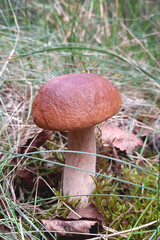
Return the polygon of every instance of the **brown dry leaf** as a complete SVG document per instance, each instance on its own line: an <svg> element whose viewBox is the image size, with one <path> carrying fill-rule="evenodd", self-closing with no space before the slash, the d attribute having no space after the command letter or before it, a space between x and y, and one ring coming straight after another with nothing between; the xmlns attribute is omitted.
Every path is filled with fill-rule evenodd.
<svg viewBox="0 0 160 240"><path fill-rule="evenodd" d="M21 154L26 153L33 152L35 151L41 146L50 138L53 133L53 131L47 130L41 130L40 132L38 131L37 133L32 131L28 133L26 131L26 135L24 134L23 133L23 137L21 140L21 146L18 147L18 149L17 153ZM17 159L18 158L14 158L12 161L12 163L16 163Z"/></svg>
<svg viewBox="0 0 160 240"><path fill-rule="evenodd" d="M91 233L97 234L98 232L98 225L97 221L89 220L81 219L83 220L78 219L80 220L58 219L56 218L52 220L41 220L47 230L56 232L57 233L59 237L63 237L81 239L86 239L87 235L89 236ZM92 237L94 236L93 234ZM81 235L82 234L84 235Z"/></svg>
<svg viewBox="0 0 160 240"><path fill-rule="evenodd" d="M131 133L127 130L122 129L118 126L104 122L100 127L102 136L102 143L103 147L108 147L109 144L111 144L122 151L127 151L125 152L129 153L135 149L135 147L144 145L143 144L143 141L135 135L136 134Z"/></svg>
<svg viewBox="0 0 160 240"><path fill-rule="evenodd" d="M23 184L29 188L30 189L32 189L35 184L35 181L38 177L36 173L34 171L36 170L34 169L31 170L31 169L24 168L26 169L17 169L16 174L21 180ZM43 186L44 184L41 178L39 181L39 186Z"/></svg>
<svg viewBox="0 0 160 240"><path fill-rule="evenodd" d="M25 153L32 152L34 151L41 146L42 146L42 144L50 138L53 133L53 131L47 130L43 130L37 134L37 137L35 133L32 137L28 138L24 138L26 139L24 144L19 147L18 149L18 153L22 154Z"/></svg>
<svg viewBox="0 0 160 240"><path fill-rule="evenodd" d="M90 205L84 208L79 208L72 212L70 212L67 218L57 217L51 220L42 220L42 222L47 229L47 230L56 232L60 238L63 237L62 239L67 238L72 239L70 238L79 239L86 239L92 237L97 234L98 234L99 230L104 224L104 216L99 212L94 204L90 204Z"/></svg>
<svg viewBox="0 0 160 240"><path fill-rule="evenodd" d="M36 129L32 130L23 134L24 140L23 138L22 144L19 148L18 146L18 153L23 154L23 153L27 153L35 151L38 148L43 145L43 143L49 139L53 133L53 131L45 130L38 130L37 135L36 133ZM21 184L25 186L28 190L32 190L36 183L37 178L38 180L37 184L38 188L38 196L41 196L42 193L48 189L48 188L44 181L36 174L36 170L34 166L31 164L27 167L29 168L21 169L17 169L16 173L19 178L20 180L21 178ZM18 159L14 158L13 162L18 161L16 160Z"/></svg>
<svg viewBox="0 0 160 240"><path fill-rule="evenodd" d="M84 208L80 208L76 209L73 211L71 211L67 217L67 219L78 219L82 218L91 219L97 220L100 224L100 225L104 225L104 216L99 212L94 204L90 204L90 205Z"/></svg>

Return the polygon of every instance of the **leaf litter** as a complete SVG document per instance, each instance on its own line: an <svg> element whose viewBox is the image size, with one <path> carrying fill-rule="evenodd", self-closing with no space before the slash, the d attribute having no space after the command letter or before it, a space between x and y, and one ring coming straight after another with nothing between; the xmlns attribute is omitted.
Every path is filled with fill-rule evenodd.
<svg viewBox="0 0 160 240"><path fill-rule="evenodd" d="M102 227L101 220L99 221L98 217L94 216L90 217L89 210L84 209L85 215L80 213L80 209L74 210L82 217L78 218L69 213L68 217L64 218L56 216L52 219L48 220L43 219L41 220L45 227L50 231L54 231L59 232L59 237L63 239L68 237L68 239L77 237L77 239L81 239L89 237L89 234L98 234L99 230ZM136 147L143 145L143 138L153 132L153 129L149 129L147 123L145 126L147 130L141 134L141 138L136 135L140 133L140 127L138 128L134 127L130 132L128 125L123 126L115 125L113 121L108 121L103 123L100 127L101 131L101 139L103 148L110 146L114 149L118 149L127 153L128 155L131 151L135 151ZM24 153L37 151L45 142L49 139L53 132L38 129L38 131L33 131L30 135L27 134L22 137L21 145L18 148L18 153ZM21 169L17 169L17 176L21 179L22 183L29 187L30 189L34 188L35 182L38 177L39 177L36 171L36 168L28 165L28 167ZM40 191L38 189L38 195L43 198L42 193L44 185L43 181L39 182ZM115 155L115 158L119 158L117 152L118 151L113 151ZM136 121L144 121L138 119L138 115ZM72 233L75 231L76 235ZM141 127L145 130L144 126ZM156 124L154 122L152 125ZM155 141L158 143L158 140ZM61 235L61 231L63 232ZM147 120L150 121L150 119Z"/></svg>
<svg viewBox="0 0 160 240"><path fill-rule="evenodd" d="M114 124L105 122L103 123L102 123L100 127L101 131L101 137L103 149L111 145L117 148L122 151L126 151L128 154L132 152L137 146L141 146L143 145L143 141L139 138L133 133L132 133L128 130L122 129L118 126Z"/></svg>
<svg viewBox="0 0 160 240"><path fill-rule="evenodd" d="M66 218L60 217L57 216L52 219L48 220L43 219L41 220L44 225L48 231L55 232L58 234L58 239L64 239L64 237L70 239L87 239L95 236L96 237L99 232L99 230L103 228L104 222L104 216L99 212L94 204L90 204L89 206L82 208L78 208L73 211L72 213L72 210Z"/></svg>
<svg viewBox="0 0 160 240"><path fill-rule="evenodd" d="M86 239L95 236L99 233L99 229L103 228L104 221L104 217L96 208L92 203L88 207L84 208L79 208L70 213L66 218L57 216L52 218L48 220L42 219L41 221L47 230L51 232L56 232L58 236L58 239ZM109 146L113 146L113 151L118 159L118 156L114 150L114 149L118 149L127 153L128 154L136 149L136 147L143 145L143 140L134 133L126 129L123 129L113 123L103 122L100 127L101 133L101 139L103 148L107 148ZM21 145L18 149L19 153L33 152L43 145L43 143L49 139L53 132L51 131L42 130L42 131L25 140L24 145ZM34 171L33 167L26 169L17 169L17 176L27 185L31 188L33 188L35 183L35 179L38 177ZM43 187L44 183L41 180L39 183L39 188ZM41 196L41 192L38 191L38 195ZM115 166L115 168L120 169L119 166ZM117 174L119 174L119 170L117 170ZM79 217L76 216L79 215Z"/></svg>

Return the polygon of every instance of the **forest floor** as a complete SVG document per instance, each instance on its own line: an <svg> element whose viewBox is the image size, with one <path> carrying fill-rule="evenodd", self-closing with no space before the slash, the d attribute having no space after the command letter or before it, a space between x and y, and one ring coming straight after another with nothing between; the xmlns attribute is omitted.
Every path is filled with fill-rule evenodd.
<svg viewBox="0 0 160 240"><path fill-rule="evenodd" d="M31 111L34 98L40 87L51 78L65 74L79 73L87 71L107 78L118 90L122 98L122 106L119 112L106 122L96 127L97 143L97 167L94 179L96 186L95 192L89 196L89 201L103 217L104 221L99 233L88 234L91 239L160 239L159 215L160 159L160 49L159 43L160 31L160 6L159 1L123 1L119 0L113 1L68 1L50 0L20 1L2 0L0 11L0 47L1 51L0 62L0 199L0 239L57 239L53 225L50 229L43 224L43 220L50 220L57 216L63 217L65 222L68 214L78 207L78 202L70 203L67 196L62 195L61 185L62 175L67 147L67 132L43 132L33 122ZM79 239L84 237L78 231L73 239Z"/></svg>

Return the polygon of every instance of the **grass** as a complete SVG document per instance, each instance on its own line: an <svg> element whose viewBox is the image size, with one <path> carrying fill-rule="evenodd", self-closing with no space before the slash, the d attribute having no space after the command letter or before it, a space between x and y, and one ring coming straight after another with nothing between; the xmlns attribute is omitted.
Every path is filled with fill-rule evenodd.
<svg viewBox="0 0 160 240"><path fill-rule="evenodd" d="M159 36L160 4L159 0L143 1L122 0L110 1L106 0L94 1L63 1L55 0L27 1L1 0L0 17L0 102L1 106L0 117L0 208L0 239L57 239L42 226L41 219L48 219L53 215L66 216L70 210L70 205L62 194L60 181L65 157L67 138L65 133L55 132L52 136L38 151L28 154L18 154L18 146L25 144L26 140L35 135L39 129L34 126L31 114L32 102L37 91L44 83L52 77L64 74L75 73L87 71L101 75L109 79L117 88L121 94L123 101L123 105L121 111L109 121L120 125L124 129L128 129L130 133L135 132L143 141L143 146L127 154L116 149L117 158L113 152L113 148L109 149L107 153L102 151L100 138L97 138L97 161L96 190L90 199L105 217L105 228L101 235L101 239L107 239L106 234L108 232L108 239L159 239L160 234L159 219L159 194L160 180L159 175L160 171L159 156L160 148L159 144L160 136L159 128L160 84L160 57ZM17 176L17 169L29 169L30 174L34 174L34 180L31 185L25 183L23 179ZM121 162L120 172L116 175L112 167L114 161Z"/></svg>

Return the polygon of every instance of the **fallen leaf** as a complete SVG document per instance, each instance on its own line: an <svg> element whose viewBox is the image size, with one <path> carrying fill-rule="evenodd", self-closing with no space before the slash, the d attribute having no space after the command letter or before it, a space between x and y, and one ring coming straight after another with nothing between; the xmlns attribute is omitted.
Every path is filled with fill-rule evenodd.
<svg viewBox="0 0 160 240"><path fill-rule="evenodd" d="M104 225L104 216L99 212L94 204L90 204L90 205L84 208L80 208L76 209L73 211L71 211L67 217L68 220L68 218L77 219L84 218L88 219L92 219L96 220L101 224L99 225Z"/></svg>
<svg viewBox="0 0 160 240"><path fill-rule="evenodd" d="M101 126L100 128L101 130L102 146L105 147L109 147L107 146L111 144L115 147L121 150L121 151L125 151L128 153L129 153L135 149L135 147L144 145L143 144L143 141L134 134L127 130L122 129L118 126L104 122Z"/></svg>
<svg viewBox="0 0 160 240"><path fill-rule="evenodd" d="M26 168L22 169L17 169L16 173L20 180L21 180L21 184L22 186L24 185L28 190L32 190L35 186L36 183L38 188L37 194L42 197L43 195L48 193L51 192L51 191L44 181L40 178L36 172L36 171L35 167L31 164ZM24 138L22 142L23 145L19 146L18 149L18 153L20 153L20 154L32 152L36 150L41 146L43 145L43 143L49 139L53 133L53 131L46 130L42 130L36 134L36 129L32 130L25 134L23 133ZM12 162L16 162L18 158L14 158ZM38 182L35 181L38 179Z"/></svg>
<svg viewBox="0 0 160 240"><path fill-rule="evenodd" d="M36 151L39 147L43 145L43 143L47 141L51 136L53 133L53 131L47 130L41 130L40 132L38 131L37 133L32 131L29 133L26 132L26 137L24 133L21 141L21 145L18 148L17 153L20 154L32 152ZM17 162L17 158L13 158L12 163L16 164Z"/></svg>
<svg viewBox="0 0 160 240"><path fill-rule="evenodd" d="M56 232L59 237L63 237L62 236L67 238L86 239L87 235L89 237L95 237L98 232L98 225L97 221L81 219L75 220L63 219L65 220L54 218L56 219L50 220L41 220L44 225L48 231L52 231ZM92 232L92 236L91 234Z"/></svg>
<svg viewBox="0 0 160 240"><path fill-rule="evenodd" d="M96 236L98 234L99 230L104 224L104 216L99 212L94 204L90 204L90 205L84 208L80 208L76 209L75 210L70 212L67 218L57 217L51 220L41 220L44 225L47 229L49 231L53 231L57 233L58 237L64 239L64 237L67 238L72 239L70 238L77 239L88 239L88 238Z"/></svg>
<svg viewBox="0 0 160 240"><path fill-rule="evenodd" d="M35 184L35 180L36 180L38 176L37 175L34 171L34 170L29 169L25 168L26 169L17 169L16 174L21 180L23 184L29 188L30 189L32 189L33 188ZM39 184L37 185L42 186L44 185L42 179L39 179Z"/></svg>
<svg viewBox="0 0 160 240"><path fill-rule="evenodd" d="M24 144L19 147L18 148L18 153L22 154L25 153L34 152L32 151L38 150L36 149L43 145L43 143L49 139L53 133L53 131L47 130L43 130L40 132L36 135L36 134L30 138L26 139L26 142Z"/></svg>

